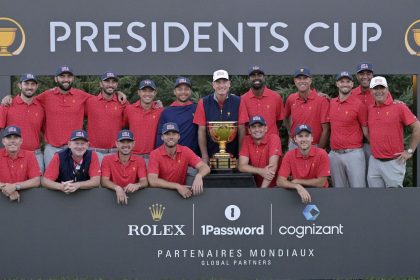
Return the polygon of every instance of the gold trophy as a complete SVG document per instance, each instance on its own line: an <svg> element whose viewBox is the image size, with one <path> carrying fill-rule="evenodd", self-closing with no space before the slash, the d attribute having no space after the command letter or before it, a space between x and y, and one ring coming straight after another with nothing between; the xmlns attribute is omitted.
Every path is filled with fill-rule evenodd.
<svg viewBox="0 0 420 280"><path fill-rule="evenodd" d="M420 29L412 29L414 37L415 43L418 45L416 46L420 46Z"/></svg>
<svg viewBox="0 0 420 280"><path fill-rule="evenodd" d="M237 134L237 121L213 121L211 122L207 122L208 131L213 141L219 144L219 152L213 155L213 156L210 160L210 165L213 170L224 171L231 171L237 167L237 159L232 156L231 154L226 152L226 145L234 140Z"/></svg>
<svg viewBox="0 0 420 280"><path fill-rule="evenodd" d="M9 47L14 43L16 34L17 28L0 28L0 56L12 56L12 54L6 49Z"/></svg>

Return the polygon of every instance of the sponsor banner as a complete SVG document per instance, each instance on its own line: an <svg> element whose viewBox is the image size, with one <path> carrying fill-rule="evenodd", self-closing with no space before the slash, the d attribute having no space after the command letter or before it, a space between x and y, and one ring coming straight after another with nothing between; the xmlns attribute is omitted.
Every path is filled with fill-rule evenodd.
<svg viewBox="0 0 420 280"><path fill-rule="evenodd" d="M260 2L255 8L255 2L249 0L233 1L182 1L178 0L105 2L98 0L87 1L75 0L69 5L62 1L44 2L17 0L7 0L2 2L0 18L0 75L11 75L30 71L39 74L52 74L57 65L72 64L76 74L99 74L110 68L120 74L210 74L216 69L226 69L233 74L246 74L250 66L257 64L263 65L267 74L292 74L297 67L308 67L316 74L336 73L344 69L355 70L355 65L364 60L374 64L377 73L396 74L417 74L420 57L420 19L418 0L399 1L383 0L364 1L356 0L345 4L333 0L317 1L295 0L281 1L269 0Z"/></svg>
<svg viewBox="0 0 420 280"><path fill-rule="evenodd" d="M159 279L277 279L281 278L298 279L362 278L371 277L408 277L420 274L420 261L416 247L420 240L420 223L416 215L420 210L420 189L414 188L381 190L373 189L311 189L312 204L303 205L295 192L278 189L261 190L257 189L207 189L203 195L186 200L182 199L176 192L158 189L146 189L130 196L128 206L117 205L114 192L103 189L80 191L71 195L40 189L31 190L22 192L21 204L12 203L2 196L0 200L0 219L2 223L2 249L0 254L1 274L4 278L35 278L68 277Z"/></svg>

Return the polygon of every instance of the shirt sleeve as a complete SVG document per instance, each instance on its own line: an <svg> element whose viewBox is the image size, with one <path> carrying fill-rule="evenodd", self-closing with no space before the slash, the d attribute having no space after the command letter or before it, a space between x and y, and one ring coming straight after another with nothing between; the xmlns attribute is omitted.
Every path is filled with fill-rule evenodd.
<svg viewBox="0 0 420 280"><path fill-rule="evenodd" d="M246 136L243 142L241 149L239 153L239 156L243 156L248 158L250 157L249 146L249 136Z"/></svg>
<svg viewBox="0 0 420 280"><path fill-rule="evenodd" d="M101 174L101 170L99 161L98 156L95 152L93 150L91 160L89 168L89 176L91 177L100 176Z"/></svg>
<svg viewBox="0 0 420 280"><path fill-rule="evenodd" d="M281 142L279 136L275 134L271 134L270 136L269 149L269 157L276 155L281 156L282 154L282 149Z"/></svg>
<svg viewBox="0 0 420 280"><path fill-rule="evenodd" d="M329 107L330 105L329 100L325 97L320 97L322 98L321 107L321 124L325 123L329 123Z"/></svg>
<svg viewBox="0 0 420 280"><path fill-rule="evenodd" d="M291 175L292 171L291 166L291 160L290 162L291 154L295 151L293 150L290 151L286 153L284 158L279 166L279 168L278 175L287 179Z"/></svg>
<svg viewBox="0 0 420 280"><path fill-rule="evenodd" d="M55 153L44 174L44 177L53 181L56 181L58 177L59 173L59 164L60 164L58 155L59 154Z"/></svg>
<svg viewBox="0 0 420 280"><path fill-rule="evenodd" d="M281 121L279 120L284 120L284 107L283 100L280 94L278 92L277 101L277 105L276 120Z"/></svg>
<svg viewBox="0 0 420 280"><path fill-rule="evenodd" d="M331 175L330 172L330 166L329 159L328 155L325 150L321 149L317 149L320 154L320 161L318 167L317 177L327 177Z"/></svg>
<svg viewBox="0 0 420 280"><path fill-rule="evenodd" d="M193 123L198 125L201 126L206 126L206 120L204 108L203 99L200 99L197 105L197 107L194 116Z"/></svg>
<svg viewBox="0 0 420 280"><path fill-rule="evenodd" d="M153 151L150 155L149 161L148 164L148 168L147 173L150 174L155 174L159 175L159 163L157 157L157 156Z"/></svg>
<svg viewBox="0 0 420 280"><path fill-rule="evenodd" d="M110 161L112 160L112 156L108 155L103 158L101 169L101 176L109 178L111 178L111 170Z"/></svg>
<svg viewBox="0 0 420 280"><path fill-rule="evenodd" d="M142 157L137 157L137 175L139 179L141 179L147 177L147 171L145 161Z"/></svg>
<svg viewBox="0 0 420 280"><path fill-rule="evenodd" d="M38 162L33 152L28 152L27 154L28 160L27 164L28 164L27 174L27 178L30 179L41 176L41 173Z"/></svg>
<svg viewBox="0 0 420 280"><path fill-rule="evenodd" d="M249 120L249 118L246 106L244 100L241 98L240 102L238 118L238 124L241 125L247 123Z"/></svg>
<svg viewBox="0 0 420 280"><path fill-rule="evenodd" d="M188 158L188 162L189 166L194 167L194 168L201 162L201 158L196 155L192 150L187 147L183 147L185 148L184 151L185 151Z"/></svg>
<svg viewBox="0 0 420 280"><path fill-rule="evenodd" d="M412 124L417 121L417 119L416 117L405 104L400 104L401 112L401 119L404 125L407 126L411 125Z"/></svg>

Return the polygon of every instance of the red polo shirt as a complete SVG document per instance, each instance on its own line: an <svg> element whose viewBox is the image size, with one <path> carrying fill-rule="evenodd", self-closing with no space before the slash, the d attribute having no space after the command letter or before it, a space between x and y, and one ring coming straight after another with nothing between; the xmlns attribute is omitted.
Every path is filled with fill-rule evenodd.
<svg viewBox="0 0 420 280"><path fill-rule="evenodd" d="M249 165L259 168L264 168L269 164L269 160L271 156L277 155L281 158L279 158L278 166L280 166L281 162L282 149L280 139L278 135L274 134L266 134L258 146L249 134L244 139L239 155L249 158ZM263 177L256 175L254 175L258 187L263 183ZM272 187L276 185L276 178L274 178L271 183L269 187Z"/></svg>
<svg viewBox="0 0 420 280"><path fill-rule="evenodd" d="M58 153L55 153L53 157L44 174L44 177L49 179L53 181L56 181L59 175L59 170L60 162L59 158ZM101 170L99 160L97 154L93 150L92 154L91 161L89 168L89 176L91 177L100 176L101 174Z"/></svg>
<svg viewBox="0 0 420 280"><path fill-rule="evenodd" d="M313 145L310 149L308 156L305 159L302 154L298 148L288 151L285 155L281 165L279 169L278 175L287 178L290 176L294 179L315 179L321 177L326 177L330 176L330 171L329 160L327 152L324 150ZM327 181L324 187L328 187L328 183Z"/></svg>
<svg viewBox="0 0 420 280"><path fill-rule="evenodd" d="M119 131L123 128L123 119L125 106L118 101L118 97L115 93L111 100L104 99L102 93L89 99L86 102L85 111L88 119L87 130L89 136L90 146L94 148L109 149L115 147L115 140Z"/></svg>
<svg viewBox="0 0 420 280"><path fill-rule="evenodd" d="M57 147L67 144L69 138L72 132L83 128L83 124L85 103L88 98L93 96L79 89L71 88L69 92L65 94L60 93L59 88L54 88L46 91L35 97L44 108L46 120L45 125L45 135L44 135L46 143L51 145Z"/></svg>
<svg viewBox="0 0 420 280"><path fill-rule="evenodd" d="M33 151L40 148L40 140L41 130L43 126L45 118L44 110L37 100L34 98L32 103L30 104L25 103L20 96L13 98L11 105L7 107L5 106L0 106L0 128L4 128L11 125L14 125L20 128L21 130L23 141L21 148L25 150Z"/></svg>
<svg viewBox="0 0 420 280"><path fill-rule="evenodd" d="M403 128L417 121L416 117L405 104L394 104L392 100L388 99L381 105L373 105L368 108L368 123L372 155L376 158L396 158L395 153L402 152L404 149L404 143Z"/></svg>
<svg viewBox="0 0 420 280"><path fill-rule="evenodd" d="M12 159L3 147L0 151L0 182L5 183L18 183L37 177L41 176L41 172L34 153L32 151L20 150L17 155L16 159Z"/></svg>
<svg viewBox="0 0 420 280"><path fill-rule="evenodd" d="M367 89L366 91L363 91L363 89L359 84L359 86L353 89L352 88L351 94L358 98L362 103L368 106L370 106L374 104L375 102L371 89ZM392 95L390 93L387 98L393 101Z"/></svg>
<svg viewBox="0 0 420 280"><path fill-rule="evenodd" d="M330 118L331 132L330 145L333 150L346 149L361 148L363 145L363 135L362 126L367 126L367 108L357 97L350 95L346 100L340 101L338 97L334 98L330 101L329 120Z"/></svg>
<svg viewBox="0 0 420 280"><path fill-rule="evenodd" d="M276 122L284 119L284 108L283 101L281 95L274 91L264 86L264 88L262 96L255 96L251 89L240 97L246 107L248 114L248 120L253 116L260 115L265 119L268 129L267 134L275 134L279 135L279 131Z"/></svg>
<svg viewBox="0 0 420 280"><path fill-rule="evenodd" d="M109 178L113 183L123 188L125 188L128 184L133 183L138 183L141 178L146 178L147 174L145 162L143 158L138 156L132 155L127 163L122 163L119 158L118 153L113 154L105 156L102 163L102 176Z"/></svg>
<svg viewBox="0 0 420 280"><path fill-rule="evenodd" d="M141 105L141 101L140 100L135 103L128 106L126 106L124 113L124 123L129 126L129 129L133 132L135 141L135 146L132 153L139 154L148 154L154 149L155 145L157 129L160 116L164 108L156 108L155 102L149 110L145 110Z"/></svg>
<svg viewBox="0 0 420 280"><path fill-rule="evenodd" d="M206 121L207 123L204 107L203 101L201 98L197 104L197 106L196 111L194 115L193 123L198 125L201 126L206 126ZM248 114L244 102L241 100L239 108L238 118L238 125L246 124L249 120Z"/></svg>
<svg viewBox="0 0 420 280"><path fill-rule="evenodd" d="M188 166L195 167L202 161L192 150L185 146L179 145L176 146L176 153L174 158L171 158L168 154L165 148L165 145L163 145L158 148L152 151L150 155L148 166L148 174L157 174L159 178L171 182L178 183L184 185L186 180L186 174Z"/></svg>
<svg viewBox="0 0 420 280"><path fill-rule="evenodd" d="M301 124L305 124L309 125L312 129L313 140L313 144L318 144L321 136L322 130L321 124L329 122L328 117L329 105L329 101L327 98L319 96L315 89L312 89L306 101L302 98L301 98L298 92L292 94L287 98L285 108L285 118L291 117L291 125L290 136L294 138L294 132L296 127Z"/></svg>

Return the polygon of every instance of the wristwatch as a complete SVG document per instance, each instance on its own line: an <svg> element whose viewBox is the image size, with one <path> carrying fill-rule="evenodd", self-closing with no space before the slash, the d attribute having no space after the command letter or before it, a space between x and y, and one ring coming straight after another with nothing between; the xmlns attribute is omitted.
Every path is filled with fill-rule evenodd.
<svg viewBox="0 0 420 280"><path fill-rule="evenodd" d="M414 152L413 149L409 148L407 151L407 154L408 152L411 156Z"/></svg>
<svg viewBox="0 0 420 280"><path fill-rule="evenodd" d="M20 185L16 185L15 188L16 192L17 191L21 190L22 186Z"/></svg>

